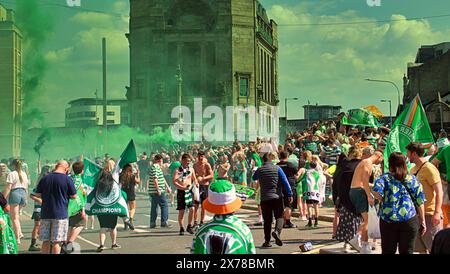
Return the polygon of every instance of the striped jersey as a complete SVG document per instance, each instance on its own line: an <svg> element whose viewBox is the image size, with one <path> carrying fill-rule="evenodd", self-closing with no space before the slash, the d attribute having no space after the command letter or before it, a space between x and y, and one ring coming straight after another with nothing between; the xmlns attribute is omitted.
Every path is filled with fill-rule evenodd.
<svg viewBox="0 0 450 274"><path fill-rule="evenodd" d="M160 166L156 164L153 164L150 169L149 176L149 181L150 179L149 185L149 189L148 193L151 194L156 194L156 187L154 183L154 179L156 178L158 182L158 186L161 193L166 191L165 180L163 172Z"/></svg>
<svg viewBox="0 0 450 274"><path fill-rule="evenodd" d="M326 156L325 155L326 161L326 163L330 165L336 165L338 160L339 155L341 154L341 150L340 148L336 146L336 147L325 146L323 149Z"/></svg>

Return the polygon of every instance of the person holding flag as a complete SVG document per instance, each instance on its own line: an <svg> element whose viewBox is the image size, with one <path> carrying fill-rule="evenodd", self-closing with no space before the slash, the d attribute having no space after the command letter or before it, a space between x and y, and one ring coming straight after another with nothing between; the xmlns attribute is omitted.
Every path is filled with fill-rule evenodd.
<svg viewBox="0 0 450 274"><path fill-rule="evenodd" d="M77 197L69 201L68 209L69 223L69 231L67 241L63 246L62 250L66 253L74 251L73 250L72 242L73 244L83 229L84 223L87 216L86 216L84 207L86 203L87 195L82 179L82 175L84 170L84 166L83 162L75 162L72 166L73 171L74 175L72 177L75 187L77 191Z"/></svg>
<svg viewBox="0 0 450 274"><path fill-rule="evenodd" d="M106 161L104 169L98 173L96 183L93 191L88 196L86 206L86 213L89 215L97 215L100 223L100 244L96 252L101 252L105 249L104 245L106 238L106 231L110 232L112 243L112 249L117 249L122 247L116 242L117 236L117 221L118 217L126 218L125 223L132 229L132 225L129 221L129 212L126 200L126 194L121 189L119 183L119 175L121 170L128 164L136 162L137 160L135 145L133 140L131 140L121 155L116 163L112 160Z"/></svg>

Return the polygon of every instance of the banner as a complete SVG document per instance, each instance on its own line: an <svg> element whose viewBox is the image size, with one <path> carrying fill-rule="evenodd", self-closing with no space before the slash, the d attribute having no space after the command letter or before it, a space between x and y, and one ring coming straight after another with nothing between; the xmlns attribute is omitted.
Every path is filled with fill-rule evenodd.
<svg viewBox="0 0 450 274"><path fill-rule="evenodd" d="M88 194L94 189L98 174L99 174L102 169L102 168L92 161L88 159L85 158L83 161L84 167L84 171L82 175L82 180L84 185L85 185L87 193Z"/></svg>
<svg viewBox="0 0 450 274"><path fill-rule="evenodd" d="M413 100L403 111L393 124L392 128L388 137L384 153L385 170L388 168L388 159L392 152L401 152L405 155L407 154L406 147L410 142L433 143L434 139L422 104L418 94Z"/></svg>
<svg viewBox="0 0 450 274"><path fill-rule="evenodd" d="M341 122L342 125L358 126L373 127L378 127L379 125L378 121L377 120L373 114L369 111L365 109L350 109L347 114L342 117Z"/></svg>
<svg viewBox="0 0 450 274"><path fill-rule="evenodd" d="M125 165L137 162L137 156L134 141L131 140L119 158L112 172L112 176L114 181L111 191L109 193L101 192L98 188L94 187L94 190L88 196L86 206L86 214L91 215L110 215L124 217L128 217L129 215L128 207L126 202L127 198L125 192L122 191L119 184L119 175L122 169Z"/></svg>
<svg viewBox="0 0 450 274"><path fill-rule="evenodd" d="M10 219L8 215L4 213L1 207L0 208L0 254L18 254L18 251L17 242L12 228Z"/></svg>

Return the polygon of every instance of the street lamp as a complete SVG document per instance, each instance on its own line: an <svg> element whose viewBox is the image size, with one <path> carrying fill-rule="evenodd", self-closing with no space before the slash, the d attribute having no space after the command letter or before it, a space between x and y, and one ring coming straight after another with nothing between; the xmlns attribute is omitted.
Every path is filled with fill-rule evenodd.
<svg viewBox="0 0 450 274"><path fill-rule="evenodd" d="M390 100L381 100L381 102L389 102L390 114L390 125L392 129L392 123L393 125L392 120L392 103L391 105L392 101Z"/></svg>
<svg viewBox="0 0 450 274"><path fill-rule="evenodd" d="M400 108L400 91L398 87L394 82L385 80L381 80L371 79L368 78L364 80L374 82L388 83L391 84L397 89L398 97L398 111Z"/></svg>
<svg viewBox="0 0 450 274"><path fill-rule="evenodd" d="M287 101L290 100L298 100L298 98L285 98L285 126L286 136L288 131L287 128L288 130L287 126L288 114Z"/></svg>

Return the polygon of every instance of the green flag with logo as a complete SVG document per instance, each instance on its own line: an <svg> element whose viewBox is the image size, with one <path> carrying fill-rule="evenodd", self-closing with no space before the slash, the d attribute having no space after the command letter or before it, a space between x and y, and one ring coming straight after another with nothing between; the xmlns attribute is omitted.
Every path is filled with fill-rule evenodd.
<svg viewBox="0 0 450 274"><path fill-rule="evenodd" d="M418 94L413 100L403 111L393 124L384 152L385 169L388 168L388 159L392 152L401 152L406 155L406 147L410 142L433 143L434 139L422 104Z"/></svg>
<svg viewBox="0 0 450 274"><path fill-rule="evenodd" d="M113 185L109 193L103 192L99 189L95 187L93 191L88 196L86 206L86 213L89 215L113 215L123 217L128 217L129 215L127 203L127 198L125 192L122 191L119 184L119 175L123 167L127 164L137 162L137 156L134 141L131 140L119 158L112 172L112 177L114 181Z"/></svg>
<svg viewBox="0 0 450 274"><path fill-rule="evenodd" d="M8 215L4 213L3 209L0 206L0 254L18 254L18 250L16 238L14 234L14 232L12 228L10 219Z"/></svg>
<svg viewBox="0 0 450 274"><path fill-rule="evenodd" d="M373 113L367 110L363 109L359 108L361 109L353 109L349 110L347 114L343 116L340 123L344 125L357 126L378 127L379 125L378 121L373 114Z"/></svg>

